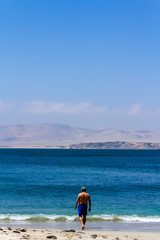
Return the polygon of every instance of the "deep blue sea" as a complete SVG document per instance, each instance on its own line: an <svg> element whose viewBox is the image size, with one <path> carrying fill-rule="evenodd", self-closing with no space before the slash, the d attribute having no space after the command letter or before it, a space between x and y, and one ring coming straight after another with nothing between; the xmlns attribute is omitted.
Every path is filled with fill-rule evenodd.
<svg viewBox="0 0 160 240"><path fill-rule="evenodd" d="M91 195L92 205L92 210L87 219L93 220L94 218L98 220L113 220L116 216L125 222L160 222L160 150L72 150L68 149L64 150L56 149L0 149L0 220L13 220L17 221L21 220L26 221L30 220L35 221L73 221L77 216L77 211L74 207L77 196L83 186L87 187L87 192Z"/></svg>

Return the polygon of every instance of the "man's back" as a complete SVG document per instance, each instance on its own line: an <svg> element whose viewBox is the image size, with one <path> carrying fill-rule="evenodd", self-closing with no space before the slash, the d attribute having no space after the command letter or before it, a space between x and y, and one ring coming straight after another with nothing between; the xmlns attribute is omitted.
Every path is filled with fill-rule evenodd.
<svg viewBox="0 0 160 240"><path fill-rule="evenodd" d="M88 194L89 193L84 192L80 193L78 197L79 203L80 204L86 204L87 206L87 203L90 199L90 195Z"/></svg>

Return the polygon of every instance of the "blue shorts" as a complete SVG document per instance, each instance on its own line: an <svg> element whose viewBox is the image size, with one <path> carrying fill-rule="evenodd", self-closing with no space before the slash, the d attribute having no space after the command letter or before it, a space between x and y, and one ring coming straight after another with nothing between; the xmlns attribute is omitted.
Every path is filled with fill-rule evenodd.
<svg viewBox="0 0 160 240"><path fill-rule="evenodd" d="M82 204L78 205L78 215L87 215L87 205L85 204Z"/></svg>

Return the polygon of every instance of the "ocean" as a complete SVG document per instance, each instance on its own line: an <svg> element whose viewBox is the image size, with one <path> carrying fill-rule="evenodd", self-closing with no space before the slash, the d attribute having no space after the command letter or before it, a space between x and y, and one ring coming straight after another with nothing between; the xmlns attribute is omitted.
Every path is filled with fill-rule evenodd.
<svg viewBox="0 0 160 240"><path fill-rule="evenodd" d="M0 149L0 224L29 224L35 226L35 223L41 223L41 226L49 227L54 226L56 222L59 227L69 226L78 226L77 212L74 208L75 202L82 186L86 187L92 201L92 210L87 217L89 227L98 226L104 227L111 226L127 226L131 223L138 227L141 226L156 226L156 229L160 229L160 150L97 150L51 149Z"/></svg>

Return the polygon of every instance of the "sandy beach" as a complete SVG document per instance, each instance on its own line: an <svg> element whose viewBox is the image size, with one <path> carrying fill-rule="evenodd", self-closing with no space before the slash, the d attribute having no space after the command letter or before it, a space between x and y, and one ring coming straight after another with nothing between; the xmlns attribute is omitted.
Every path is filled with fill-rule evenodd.
<svg viewBox="0 0 160 240"><path fill-rule="evenodd" d="M66 240L73 239L71 240L88 239L95 239L100 240L104 239L111 240L159 240L160 238L160 232L142 232L112 231L89 231L87 230L83 231L71 229L67 230L53 230L35 229L19 228L5 227L1 227L0 230L0 239L3 240L21 240L19 239L38 240L53 239Z"/></svg>

